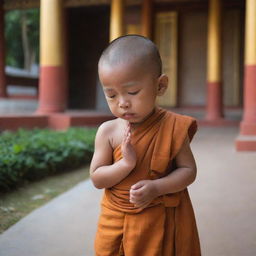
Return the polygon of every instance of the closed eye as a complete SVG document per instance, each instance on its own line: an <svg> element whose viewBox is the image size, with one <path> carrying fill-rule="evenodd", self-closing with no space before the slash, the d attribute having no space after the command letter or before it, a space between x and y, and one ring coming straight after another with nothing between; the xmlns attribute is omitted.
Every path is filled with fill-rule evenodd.
<svg viewBox="0 0 256 256"><path fill-rule="evenodd" d="M113 98L117 95L105 95L109 98Z"/></svg>
<svg viewBox="0 0 256 256"><path fill-rule="evenodd" d="M138 90L134 92L128 92L128 94L133 95L134 95L138 94L140 90Z"/></svg>

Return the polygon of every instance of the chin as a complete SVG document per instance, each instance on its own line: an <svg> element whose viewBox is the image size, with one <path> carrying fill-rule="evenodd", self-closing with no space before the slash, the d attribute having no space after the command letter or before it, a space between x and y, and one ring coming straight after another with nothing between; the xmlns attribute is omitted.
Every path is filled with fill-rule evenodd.
<svg viewBox="0 0 256 256"><path fill-rule="evenodd" d="M129 122L130 123L135 125L138 124L142 123L144 120L128 120Z"/></svg>

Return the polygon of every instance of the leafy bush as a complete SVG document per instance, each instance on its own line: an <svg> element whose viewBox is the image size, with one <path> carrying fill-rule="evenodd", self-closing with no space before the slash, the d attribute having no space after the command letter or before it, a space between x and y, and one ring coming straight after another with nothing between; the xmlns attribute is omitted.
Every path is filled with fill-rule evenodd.
<svg viewBox="0 0 256 256"><path fill-rule="evenodd" d="M12 132L6 131L0 135L0 190L5 191L17 186L26 180L36 180L51 174L64 171L78 167L90 161L94 150L94 141L96 129L76 128L71 128L66 131L55 131L44 129L25 130L21 129L16 132Z"/></svg>

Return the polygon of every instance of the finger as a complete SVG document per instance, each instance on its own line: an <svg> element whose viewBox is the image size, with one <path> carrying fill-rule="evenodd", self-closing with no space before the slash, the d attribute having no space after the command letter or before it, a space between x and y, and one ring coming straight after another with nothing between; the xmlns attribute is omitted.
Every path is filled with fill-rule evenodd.
<svg viewBox="0 0 256 256"><path fill-rule="evenodd" d="M144 187L142 187L136 190L134 190L132 189L130 193L131 193L131 197L132 196L138 199L138 198L142 198L143 197L145 193L144 192Z"/></svg>
<svg viewBox="0 0 256 256"><path fill-rule="evenodd" d="M127 128L125 128L122 140L123 143L126 139L127 135Z"/></svg>
<svg viewBox="0 0 256 256"><path fill-rule="evenodd" d="M128 144L130 141L130 135L128 131L128 129L125 133L124 137L123 138L123 142L124 144Z"/></svg>
<svg viewBox="0 0 256 256"><path fill-rule="evenodd" d="M144 193L141 192L136 190L136 192L135 190L133 194L132 192L132 197L136 199L134 200L141 200L145 197Z"/></svg>
<svg viewBox="0 0 256 256"><path fill-rule="evenodd" d="M126 125L127 132L129 132L131 128L130 124L131 123L127 122L127 127Z"/></svg>
<svg viewBox="0 0 256 256"><path fill-rule="evenodd" d="M137 193L137 191L133 190L130 192L130 198L132 198L134 200L142 200L140 199L144 196L140 193Z"/></svg>
<svg viewBox="0 0 256 256"><path fill-rule="evenodd" d="M132 191L133 190L136 190L144 186L145 182L144 181L140 181L135 184L131 186Z"/></svg>
<svg viewBox="0 0 256 256"><path fill-rule="evenodd" d="M128 130L128 126L126 126L124 134L125 139L126 138L128 134L129 128Z"/></svg>
<svg viewBox="0 0 256 256"><path fill-rule="evenodd" d="M126 146L129 144L129 141L127 137L126 136L123 140L123 145Z"/></svg>
<svg viewBox="0 0 256 256"><path fill-rule="evenodd" d="M124 127L124 134L126 137L130 128L129 127L129 123L128 121Z"/></svg>
<svg viewBox="0 0 256 256"><path fill-rule="evenodd" d="M131 130L131 125L128 121L127 128L128 126L128 130Z"/></svg>
<svg viewBox="0 0 256 256"><path fill-rule="evenodd" d="M131 137L132 132L131 128L131 124L129 122L128 129L128 135L130 135Z"/></svg>
<svg viewBox="0 0 256 256"><path fill-rule="evenodd" d="M130 199L130 201L133 203L141 203L147 200L145 196L144 195L136 196L132 196L131 194Z"/></svg>
<svg viewBox="0 0 256 256"><path fill-rule="evenodd" d="M127 125L123 139L125 142L125 143L129 143L131 139L131 132L129 127Z"/></svg>
<svg viewBox="0 0 256 256"><path fill-rule="evenodd" d="M129 202L135 205L139 205L143 202L135 199L136 198L132 198L128 201L131 201Z"/></svg>
<svg viewBox="0 0 256 256"><path fill-rule="evenodd" d="M135 199L134 198L130 198L129 202L130 200L130 203L136 204L137 203Z"/></svg>
<svg viewBox="0 0 256 256"><path fill-rule="evenodd" d="M130 199L137 201L139 201L143 200L144 196L145 197L144 193L139 192L136 190L131 190L130 193Z"/></svg>
<svg viewBox="0 0 256 256"><path fill-rule="evenodd" d="M136 202L140 200L141 200L141 198L136 196L130 195L130 200L134 201L132 202L136 201Z"/></svg>
<svg viewBox="0 0 256 256"><path fill-rule="evenodd" d="M126 138L126 142L127 144L131 142L131 133L129 132Z"/></svg>

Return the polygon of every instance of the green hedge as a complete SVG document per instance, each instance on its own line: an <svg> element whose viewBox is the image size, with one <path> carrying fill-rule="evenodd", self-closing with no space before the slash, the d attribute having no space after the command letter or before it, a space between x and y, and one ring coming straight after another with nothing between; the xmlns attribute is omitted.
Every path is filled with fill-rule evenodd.
<svg viewBox="0 0 256 256"><path fill-rule="evenodd" d="M71 128L66 131L54 131L45 129L25 130L21 129L16 132L9 132L7 131L0 134L0 191L6 191L19 185L27 180L36 180L51 174L64 171L78 167L90 161L94 150L94 141L96 129L76 128Z"/></svg>

